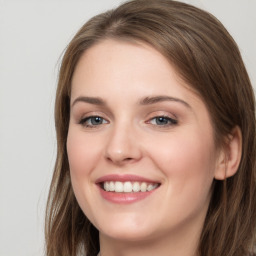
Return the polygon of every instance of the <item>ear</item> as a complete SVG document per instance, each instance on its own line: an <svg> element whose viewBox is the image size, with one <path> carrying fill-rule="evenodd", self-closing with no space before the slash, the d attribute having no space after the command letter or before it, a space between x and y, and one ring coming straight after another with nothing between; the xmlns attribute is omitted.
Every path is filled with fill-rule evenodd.
<svg viewBox="0 0 256 256"><path fill-rule="evenodd" d="M227 137L227 141L226 146L223 147L219 153L219 156L217 160L217 164L214 177L218 180L223 180L234 175L237 171L240 163L242 152L242 136L240 128L237 126L234 127L232 131Z"/></svg>

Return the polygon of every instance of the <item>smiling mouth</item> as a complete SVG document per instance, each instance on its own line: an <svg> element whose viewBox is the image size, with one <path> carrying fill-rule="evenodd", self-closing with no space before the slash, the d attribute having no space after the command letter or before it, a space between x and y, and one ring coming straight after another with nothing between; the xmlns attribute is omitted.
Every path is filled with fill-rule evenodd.
<svg viewBox="0 0 256 256"><path fill-rule="evenodd" d="M100 187L105 191L107 192L126 193L132 193L145 192L149 192L156 189L160 186L160 183L153 183L134 181L127 181L123 182L119 181L106 181L100 183Z"/></svg>

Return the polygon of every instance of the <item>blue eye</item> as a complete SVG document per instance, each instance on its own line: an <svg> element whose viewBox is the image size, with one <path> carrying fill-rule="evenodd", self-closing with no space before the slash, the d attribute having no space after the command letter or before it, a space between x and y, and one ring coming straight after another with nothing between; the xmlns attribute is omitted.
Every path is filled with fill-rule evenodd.
<svg viewBox="0 0 256 256"><path fill-rule="evenodd" d="M159 116L155 117L151 119L150 118L150 123L154 125L161 126L169 126L174 125L178 123L177 120L174 119L169 117L163 116Z"/></svg>
<svg viewBox="0 0 256 256"><path fill-rule="evenodd" d="M90 116L85 118L84 118L78 123L80 124L87 127L99 126L99 125L107 123L107 121L103 118L99 116Z"/></svg>

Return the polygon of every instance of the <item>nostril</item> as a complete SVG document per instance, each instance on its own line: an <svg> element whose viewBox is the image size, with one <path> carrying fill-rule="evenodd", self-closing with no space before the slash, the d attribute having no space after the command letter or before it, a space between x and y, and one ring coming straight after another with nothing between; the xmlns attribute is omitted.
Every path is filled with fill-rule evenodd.
<svg viewBox="0 0 256 256"><path fill-rule="evenodd" d="M134 159L132 158L118 158L120 159L108 157L107 160L111 162L117 163L121 163L119 164L124 163L132 162Z"/></svg>

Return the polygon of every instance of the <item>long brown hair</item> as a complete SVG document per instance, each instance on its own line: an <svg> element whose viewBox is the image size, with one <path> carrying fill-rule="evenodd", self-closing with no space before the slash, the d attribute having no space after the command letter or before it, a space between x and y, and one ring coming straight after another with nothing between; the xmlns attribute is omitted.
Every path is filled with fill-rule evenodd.
<svg viewBox="0 0 256 256"><path fill-rule="evenodd" d="M180 76L204 101L210 113L215 132L215 138L218 145L224 145L224 139L236 125L241 129L243 139L242 150L242 156L239 168L235 175L223 181L214 180L212 196L202 233L197 255L204 256L236 256L247 255L252 251L255 236L256 214L255 164L256 160L255 115L255 103L253 90L236 43L220 22L210 14L187 4L169 0L134 0L123 4L117 8L94 17L81 28L69 44L64 55L60 69L55 108L55 121L57 137L57 158L48 199L46 215L46 246L47 256L75 256L82 252L89 256L96 255L99 250L99 244L98 231L90 222L80 209L76 200L71 186L66 144L69 121L71 81L74 70L79 59L84 52L93 45L107 38L122 40L141 41L154 47L170 61Z"/></svg>

